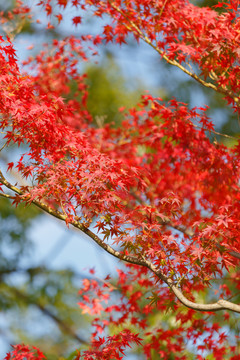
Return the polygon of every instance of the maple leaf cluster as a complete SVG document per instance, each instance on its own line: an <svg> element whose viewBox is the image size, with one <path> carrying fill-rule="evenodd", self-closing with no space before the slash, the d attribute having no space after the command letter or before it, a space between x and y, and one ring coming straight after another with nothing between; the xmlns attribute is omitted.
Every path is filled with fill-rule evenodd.
<svg viewBox="0 0 240 360"><path fill-rule="evenodd" d="M213 9L197 7L185 0L161 1L150 0L80 1L58 0L56 9L51 0L45 0L38 3L50 20L57 17L58 22L64 21L64 9L71 5L79 13L72 19L74 25L81 26L83 13L91 8L97 18L108 14L109 20L99 35L70 36L62 40L55 40L34 57L29 58L20 68L13 44L9 38L0 37L0 120L5 150L14 143L22 147L23 151L17 160L8 163L8 170L17 171L25 183L12 184L0 171L1 195L12 199L14 204L31 203L80 230L110 254L127 263L125 271L120 270L114 287L108 278L102 282L84 279L79 305L84 313L92 315L94 329L90 349L76 356L80 359L122 359L126 348L134 344L141 346L147 359L151 359L154 350L163 359L168 359L169 354L176 354L175 359L188 359L183 353L186 346L185 337L198 346L199 354L209 350L216 359L235 359L236 346L226 347L227 338L214 320L210 323L198 316L198 311L213 312L227 310L240 313L240 306L225 299L234 296L234 290L240 286L237 265L240 258L240 205L239 174L240 144L237 138L235 146L231 148L210 140L209 134L216 132L206 113L207 107L193 108L174 99L167 102L149 95L143 95L137 106L128 110L121 110L123 119L120 127L104 125L98 129L94 124L87 105L88 92L85 74L80 73L79 64L96 55L95 46L111 42L119 44L127 43L129 35L134 35L136 41L144 41L156 51L162 60L178 68L204 86L222 94L234 111L239 112L240 75L239 70L240 48L240 27L238 2L233 0L227 4L219 4L224 10L220 15ZM215 303L198 303L198 294L212 284L215 279L222 279L227 272L235 287L223 283ZM157 325L149 326L149 320L157 310L162 313L171 310L175 315L175 325L168 329ZM44 359L41 353L19 345L5 359ZM25 8L17 13L29 16L30 8ZM207 335L204 344L199 343L204 331ZM18 2L19 10L24 5ZM114 334L107 333L114 328Z"/></svg>
<svg viewBox="0 0 240 360"><path fill-rule="evenodd" d="M40 350L33 346L31 349L29 346L23 345L17 344L19 345L14 345L12 346L13 348L12 352L7 354L5 358L5 360L11 360L9 359L16 360L21 360L25 359L32 360L41 360L46 359L46 358Z"/></svg>

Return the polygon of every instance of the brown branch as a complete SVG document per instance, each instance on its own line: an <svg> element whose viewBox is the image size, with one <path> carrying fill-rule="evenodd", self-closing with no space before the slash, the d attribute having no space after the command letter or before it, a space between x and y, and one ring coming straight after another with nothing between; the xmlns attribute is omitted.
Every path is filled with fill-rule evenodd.
<svg viewBox="0 0 240 360"><path fill-rule="evenodd" d="M70 221L71 225L85 233L87 235L106 251L119 259L135 264L139 265L146 266L144 262L134 257L135 256L124 255L117 251L107 244L96 235L89 229L87 228L81 223L77 221ZM53 209L41 201L33 200L31 202L44 211L53 216L61 220L66 222L67 216L59 211ZM22 191L8 182L4 177L0 170L0 182L4 185L9 189L21 196L23 201L28 201L29 197L25 195Z"/></svg>
<svg viewBox="0 0 240 360"><path fill-rule="evenodd" d="M1 148L0 147L0 152L4 149L8 142L7 140Z"/></svg>
<svg viewBox="0 0 240 360"><path fill-rule="evenodd" d="M173 281L169 278L162 274L162 272L155 267L150 261L146 260L145 260L148 268L157 276L166 283L169 287L174 293L180 302L185 306L192 309L199 311L211 311L228 310L240 313L240 305L237 305L233 303L223 299L221 299L214 303L209 304L205 304L195 303L187 299L176 285L174 285Z"/></svg>
<svg viewBox="0 0 240 360"><path fill-rule="evenodd" d="M8 199L12 199L13 201L14 198L15 197L8 194L2 193L0 193L0 196Z"/></svg>
<svg viewBox="0 0 240 360"><path fill-rule="evenodd" d="M214 133L215 134L229 139L238 140L239 138L232 136L226 134L220 133L214 130L206 130L210 133ZM202 129L202 127L198 125L192 123L193 126L197 128Z"/></svg>
<svg viewBox="0 0 240 360"><path fill-rule="evenodd" d="M11 288L11 292L12 290L17 296L21 298L27 303L29 303L35 306L44 314L53 320L58 326L62 331L80 343L85 345L89 345L89 343L83 339L74 331L72 327L71 327L64 321L63 320L53 313L47 308L35 300L34 300L29 296L21 291L20 290Z"/></svg>
<svg viewBox="0 0 240 360"><path fill-rule="evenodd" d="M87 235L102 248L110 254L119 259L127 262L133 264L146 267L152 272L170 288L174 293L180 302L185 306L192 309L200 311L211 311L228 310L240 313L240 306L225 300L221 299L215 303L211 304L201 304L192 302L188 300L170 278L165 275L152 264L152 262L146 259L142 255L141 258L135 256L127 255L121 253L113 248L102 240L95 234L78 221L71 221L71 224L83 232ZM61 220L65 221L67 220L67 216L58 211L51 208L44 203L40 201L33 200L32 203L51 215ZM0 170L0 182L8 188L18 194L22 196L23 201L28 201L28 196L24 195L22 191L9 183L3 176Z"/></svg>

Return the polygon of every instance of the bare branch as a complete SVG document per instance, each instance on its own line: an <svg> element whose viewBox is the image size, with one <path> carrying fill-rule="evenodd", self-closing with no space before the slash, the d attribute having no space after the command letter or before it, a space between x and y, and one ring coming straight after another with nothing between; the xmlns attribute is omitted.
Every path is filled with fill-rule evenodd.
<svg viewBox="0 0 240 360"><path fill-rule="evenodd" d="M2 193L0 193L0 196L4 197L8 199L13 199L14 197L8 194Z"/></svg>
<svg viewBox="0 0 240 360"><path fill-rule="evenodd" d="M236 140L236 142L239 138L240 137L236 137L221 133L218 132L214 130L208 130L209 133L213 133L220 136L230 139ZM197 128L202 129L202 127L198 125L194 124L192 124L193 126Z"/></svg>
<svg viewBox="0 0 240 360"><path fill-rule="evenodd" d="M1 148L0 147L0 152L4 149L8 142L7 140Z"/></svg>
<svg viewBox="0 0 240 360"><path fill-rule="evenodd" d="M26 302L31 304L37 307L42 313L46 315L54 321L62 331L79 342L80 343L85 345L89 345L89 343L83 339L76 333L72 327L71 327L64 321L56 315L55 314L51 312L51 310L47 308L38 302L34 300L26 294L25 294L21 291L20 290L11 288L12 291L19 297L26 301Z"/></svg>

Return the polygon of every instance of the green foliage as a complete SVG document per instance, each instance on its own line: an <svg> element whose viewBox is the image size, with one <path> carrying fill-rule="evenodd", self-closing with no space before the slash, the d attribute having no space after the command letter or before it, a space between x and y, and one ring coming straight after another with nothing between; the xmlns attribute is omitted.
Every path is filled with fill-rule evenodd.
<svg viewBox="0 0 240 360"><path fill-rule="evenodd" d="M101 126L101 122L113 124L115 126L119 126L121 122L121 113L119 113L119 108L124 107L128 108L131 107L139 101L141 90L141 83L139 83L139 88L135 90L127 89L126 80L123 75L113 56L108 52L107 55L104 59L101 64L94 66L90 66L86 68L87 76L87 82L89 87L88 108L96 124Z"/></svg>
<svg viewBox="0 0 240 360"><path fill-rule="evenodd" d="M19 281L18 286L11 284L7 277L4 278L4 282L0 284L0 293L1 299L9 300L7 306L4 310L9 321L8 328L18 342L22 342L27 341L31 344L35 344L39 347L41 347L51 360L55 360L77 347L82 345L81 339L86 337L85 335L81 338L78 334L78 329L83 329L86 325L86 319L81 314L77 305L78 298L77 297L78 289L74 284L74 278L76 281L76 275L71 271L66 269L58 271L50 270L44 267L30 268L20 273L26 281Z"/></svg>
<svg viewBox="0 0 240 360"><path fill-rule="evenodd" d="M10 269L14 269L18 264L20 260L20 256L29 251L30 243L28 238L27 240L27 230L31 223L33 219L40 214L39 210L32 206L27 206L21 205L17 208L12 206L10 200L1 197L0 202L0 272L10 271Z"/></svg>

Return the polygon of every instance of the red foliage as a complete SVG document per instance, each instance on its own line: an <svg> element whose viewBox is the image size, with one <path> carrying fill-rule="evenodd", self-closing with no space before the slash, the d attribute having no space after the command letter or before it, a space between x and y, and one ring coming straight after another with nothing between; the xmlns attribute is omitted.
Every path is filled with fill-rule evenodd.
<svg viewBox="0 0 240 360"><path fill-rule="evenodd" d="M35 204L47 212L84 232L110 254L128 263L125 271L119 270L117 284L112 285L107 278L101 283L94 279L84 281L79 304L84 313L94 314L92 339L90 349L78 355L77 359L121 359L125 351L132 343L141 346L147 359L151 359L154 350L162 360L175 353L174 359L188 359L184 353L187 338L197 347L199 360L203 351L209 351L215 359L236 359L237 346L227 346L227 337L214 319L213 311L229 310L240 312L240 306L223 300L234 296L236 289L240 287L238 266L240 255L240 219L239 163L240 143L230 149L219 143L211 142L208 135L215 130L203 107L192 109L186 104L172 100L167 103L150 95L143 95L137 107L125 111L121 109L123 120L121 126L117 128L106 125L101 128L94 127L87 106L86 75L79 73L79 62L89 61L85 50L89 41L94 46L104 42L127 43L129 34L133 34L137 41L142 40L151 45L162 59L175 66L196 80L199 84L222 94L234 111L239 112L240 74L239 70L240 48L240 26L238 1L218 4L224 11L219 15L214 9L197 7L185 0L160 1L150 0L75 1L59 0L56 15L52 0L38 2L51 20L56 17L60 23L64 18L63 10L69 5L82 12L71 19L76 26L81 24L84 10L92 6L96 17L109 16L110 21L104 25L103 32L95 36L69 37L61 41L55 40L35 57L25 62L26 69L32 68L32 76L19 69L14 48L9 38L0 37L0 96L1 128L6 142L5 148L13 143L19 145L26 144L28 148L17 161L8 163L8 170L15 169L29 184L22 186L11 185L0 172L1 190L4 196L3 185L15 193L13 204L22 201ZM5 360L44 359L43 355L35 348L17 345ZM222 284L216 292L218 302L211 304L198 303L198 294L212 284L215 278L222 279ZM174 325L167 328L152 325L149 319L157 312L174 311ZM18 6L4 21L9 21L13 15L29 16L30 9L18 2ZM198 317L198 311L210 311L211 322ZM122 327L114 334L109 335L108 330L118 326ZM230 278L231 286L223 281L226 272ZM197 71L188 70L188 63L194 64ZM94 219L96 232L89 229ZM91 48L92 55L97 51Z"/></svg>
<svg viewBox="0 0 240 360"><path fill-rule="evenodd" d="M40 350L33 346L31 349L29 346L23 345L17 344L19 345L13 345L12 347L13 349L10 354L9 352L4 359L5 360L41 360L46 359L46 358Z"/></svg>

